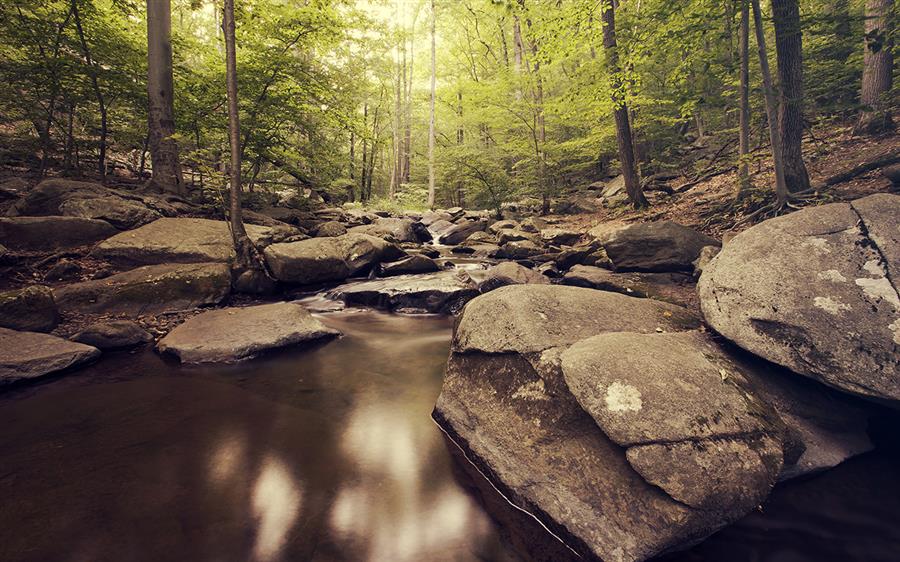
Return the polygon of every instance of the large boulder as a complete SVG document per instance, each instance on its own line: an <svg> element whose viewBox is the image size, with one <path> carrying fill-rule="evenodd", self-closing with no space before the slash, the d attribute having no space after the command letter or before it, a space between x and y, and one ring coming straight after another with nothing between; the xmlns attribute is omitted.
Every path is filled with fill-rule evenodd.
<svg viewBox="0 0 900 562"><path fill-rule="evenodd" d="M561 228L547 228L540 231L540 239L546 244L550 244L558 246L564 245L571 246L577 243L582 238L583 234L579 232Z"/></svg>
<svg viewBox="0 0 900 562"><path fill-rule="evenodd" d="M0 327L26 331L48 332L54 329L59 323L59 316L51 288L43 286L31 286L20 289L0 292Z"/></svg>
<svg viewBox="0 0 900 562"><path fill-rule="evenodd" d="M0 242L12 250L34 251L64 249L92 244L110 237L119 232L106 221L83 218L53 216L39 217L18 217L0 218Z"/></svg>
<svg viewBox="0 0 900 562"><path fill-rule="evenodd" d="M485 230L488 225L488 221L483 219L476 220L463 220L456 224L448 228L441 233L439 240L440 243L448 245L454 245L462 243L473 233ZM436 223L432 225L432 230L435 230Z"/></svg>
<svg viewBox="0 0 900 562"><path fill-rule="evenodd" d="M318 226L315 233L316 237L334 237L343 235L347 233L347 229L344 224L337 221L328 221Z"/></svg>
<svg viewBox="0 0 900 562"><path fill-rule="evenodd" d="M134 264L154 264L176 262L182 263L201 262L227 262L233 260L235 256L234 245L228 224L224 221L219 221L195 218L162 218L134 230L120 233L99 244L93 253L99 257ZM255 225L246 225L248 236L258 245L268 242L280 229Z"/></svg>
<svg viewBox="0 0 900 562"><path fill-rule="evenodd" d="M231 271L226 263L198 263L194 264L167 264L141 267L101 279L71 284L54 290L54 297L61 311L142 314L152 314L166 311L189 309L219 303L229 294L231 287Z"/></svg>
<svg viewBox="0 0 900 562"><path fill-rule="evenodd" d="M379 237L392 242L422 242L431 240L432 236L425 225L417 221L407 218L378 218L371 223L351 228L348 232L355 233L359 233Z"/></svg>
<svg viewBox="0 0 900 562"><path fill-rule="evenodd" d="M111 320L113 321L100 322L89 325L70 338L73 341L92 346L104 351L129 348L153 341L153 336L138 324L128 320Z"/></svg>
<svg viewBox="0 0 900 562"><path fill-rule="evenodd" d="M360 305L407 312L452 313L458 312L468 301L478 295L478 290L474 281L463 271L443 271L424 275L406 275L347 284L337 287L328 293L329 298L341 300L349 305Z"/></svg>
<svg viewBox="0 0 900 562"><path fill-rule="evenodd" d="M711 327L734 343L770 361L850 393L900 404L900 305L894 273L900 270L900 232L897 219L900 214L900 195L878 194L849 203L836 203L808 209L758 224L733 238L704 270L698 285L703 314Z"/></svg>
<svg viewBox="0 0 900 562"><path fill-rule="evenodd" d="M9 383L38 377L57 372L93 360L101 354L96 348L46 334L0 328L0 383Z"/></svg>
<svg viewBox="0 0 900 562"><path fill-rule="evenodd" d="M638 223L607 232L599 238L609 257L617 270L657 272L674 271L692 271L694 262L699 256L704 246L720 246L718 241L682 225L669 221Z"/></svg>
<svg viewBox="0 0 900 562"><path fill-rule="evenodd" d="M368 271L379 263L398 259L404 255L403 251L396 246L380 238L358 233L351 233L346 235L326 238L316 238L297 242L273 244L266 248L264 254L270 269L279 281L301 284L310 284L339 281Z"/></svg>
<svg viewBox="0 0 900 562"><path fill-rule="evenodd" d="M503 286L521 284L549 284L550 281L548 277L532 269L527 268L514 262L503 262L489 268L484 274L479 284L479 290L483 293L491 291Z"/></svg>
<svg viewBox="0 0 900 562"><path fill-rule="evenodd" d="M699 307L693 278L683 273L661 273L615 272L595 266L575 265L563 276L562 283L566 285L577 286L616 292L635 297L648 297L666 301L693 309Z"/></svg>
<svg viewBox="0 0 900 562"><path fill-rule="evenodd" d="M158 351L176 356L182 363L231 362L250 357L266 350L315 341L340 335L338 331L325 326L300 305L295 303L283 302L238 308L232 307L204 312L188 320L173 330L158 343Z"/></svg>
<svg viewBox="0 0 900 562"><path fill-rule="evenodd" d="M442 270L440 265L432 259L424 255L416 254L396 261L381 265L378 271L379 275L384 277L391 276L411 274L430 273Z"/></svg>
<svg viewBox="0 0 900 562"><path fill-rule="evenodd" d="M171 213L170 206L162 200L154 201L154 197L126 193L108 188L100 184L55 178L43 181L30 191L14 208L14 214L26 216L41 216L58 215L103 220L121 229L134 228L153 221L161 217L160 208Z"/></svg>

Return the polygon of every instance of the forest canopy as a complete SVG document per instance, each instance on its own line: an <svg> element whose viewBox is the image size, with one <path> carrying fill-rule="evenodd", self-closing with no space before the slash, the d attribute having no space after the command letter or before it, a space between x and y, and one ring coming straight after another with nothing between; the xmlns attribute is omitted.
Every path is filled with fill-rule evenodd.
<svg viewBox="0 0 900 562"><path fill-rule="evenodd" d="M428 195L432 17L435 43L434 168L437 204L499 209L504 202L529 199L539 206L570 190L633 168L638 178L685 172L683 154L698 143L733 149L738 144L741 109L741 19L750 2L743 0L621 0L614 6L605 0L238 0L235 5L243 186L248 202L290 192L335 202L364 201L408 207L424 207ZM147 86L148 66L147 4L136 0L6 0L0 7L0 80L11 87L0 89L0 129L8 145L27 144L0 156L6 161L32 153L42 174L53 168L64 173L150 177ZM799 136L832 122L874 113L886 127L897 98L890 64L887 88L864 100L863 71L868 57L891 52L895 7L891 0L775 0L760 5L763 36L782 106L799 116ZM214 199L227 184L228 129L221 5L210 0L172 0L170 20L174 83L174 132L164 137L177 144L186 188ZM772 155L757 149L770 143L764 85L750 32L748 148L739 156L742 164ZM781 72L791 59L802 67L800 99L790 98L791 75ZM616 135L624 123L630 129L632 165L624 166Z"/></svg>

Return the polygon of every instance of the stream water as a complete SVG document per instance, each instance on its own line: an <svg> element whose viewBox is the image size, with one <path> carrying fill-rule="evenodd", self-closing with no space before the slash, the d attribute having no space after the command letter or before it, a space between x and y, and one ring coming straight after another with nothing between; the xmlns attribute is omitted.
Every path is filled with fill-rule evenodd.
<svg viewBox="0 0 900 562"><path fill-rule="evenodd" d="M323 315L323 321L343 331L345 337L314 348L286 350L231 366L181 367L148 351L107 355L101 362L73 374L0 394L0 561L226 561L245 560L502 561L519 559L522 551L502 516L484 509L497 501L481 494L456 466L443 436L430 418L448 351L451 320L445 317L392 315L356 308ZM762 514L755 514L671 561L748 561L895 560L900 558L900 446L850 462L828 474L778 489ZM540 533L531 533L524 542L540 539Z"/></svg>

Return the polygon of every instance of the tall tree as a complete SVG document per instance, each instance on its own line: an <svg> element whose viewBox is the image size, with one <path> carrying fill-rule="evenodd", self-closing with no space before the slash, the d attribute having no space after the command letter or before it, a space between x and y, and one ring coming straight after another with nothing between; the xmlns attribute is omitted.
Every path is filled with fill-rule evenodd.
<svg viewBox="0 0 900 562"><path fill-rule="evenodd" d="M171 11L170 0L147 0L148 76L147 84L148 96L148 124L149 138L148 147L151 155L152 173L152 183L161 190L180 195L186 194L179 158L178 146L175 139L174 98L171 33Z"/></svg>
<svg viewBox="0 0 900 562"><path fill-rule="evenodd" d="M786 183L782 155L781 138L777 118L777 106L776 95L769 66L766 43L759 0L751 0L756 38L764 91L766 111L776 179L776 190L777 203L780 207L788 202L789 194Z"/></svg>
<svg viewBox="0 0 900 562"><path fill-rule="evenodd" d="M603 23L603 42L612 94L618 151L628 199L635 208L648 207L649 203L644 194L635 167L633 136L629 120L629 114L624 95L624 83L618 57L615 24L615 12L617 8L617 0L608 0L608 3L604 2L602 17Z"/></svg>
<svg viewBox="0 0 900 562"><path fill-rule="evenodd" d="M106 173L107 140L108 134L108 107L102 90L100 86L99 70L93 59L84 29L78 6L78 0L71 0L70 5L84 60L87 67L92 87L100 112L100 128L98 162L98 171L101 177L105 179Z"/></svg>
<svg viewBox="0 0 900 562"><path fill-rule="evenodd" d="M435 142L435 109L436 87L436 23L435 0L431 0L431 24L430 28L431 38L431 65L430 88L430 110L429 133L429 144L428 153L429 165L428 205L430 209L433 209L435 204L435 160L434 156Z"/></svg>
<svg viewBox="0 0 900 562"><path fill-rule="evenodd" d="M750 117L749 94L749 42L750 12L749 0L740 0L740 36L739 43L740 77L739 147L739 172L738 199L742 198L750 188L749 167L749 127Z"/></svg>
<svg viewBox="0 0 900 562"><path fill-rule="evenodd" d="M893 31L892 26L893 0L866 0L866 9L864 65L860 101L863 106L857 126L857 131L873 135L893 128L892 116L886 98L892 89L893 63Z"/></svg>
<svg viewBox="0 0 900 562"><path fill-rule="evenodd" d="M810 187L809 176L802 156L802 138L804 130L803 105L803 77L802 34L799 9L799 0L772 0L773 16L775 30L776 50L780 94L778 119L782 145L785 180L790 192L804 191Z"/></svg>

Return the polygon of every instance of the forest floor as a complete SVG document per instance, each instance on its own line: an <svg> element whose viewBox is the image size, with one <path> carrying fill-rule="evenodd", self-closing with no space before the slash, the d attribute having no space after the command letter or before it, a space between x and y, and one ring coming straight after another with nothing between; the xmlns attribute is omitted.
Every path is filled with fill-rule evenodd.
<svg viewBox="0 0 900 562"><path fill-rule="evenodd" d="M560 216L565 226L582 232L605 224L611 228L618 224L645 221L670 220L686 225L718 238L729 231L736 233L751 226L753 222L741 223L745 216L758 206L764 195L769 197L774 190L774 172L767 152L758 150L756 159L751 166L751 179L756 195L740 206L734 204L737 182L737 172L734 168L698 183L684 192L671 195L657 191L647 192L652 207L639 212L625 206L605 208L596 213ZM830 130L811 139L807 136L804 156L813 186L862 164L900 153L900 135L890 134L877 137L853 136L849 126ZM874 193L891 191L892 185L879 168L823 189L814 204L856 199ZM693 180L688 177L680 177L670 182L674 188Z"/></svg>

